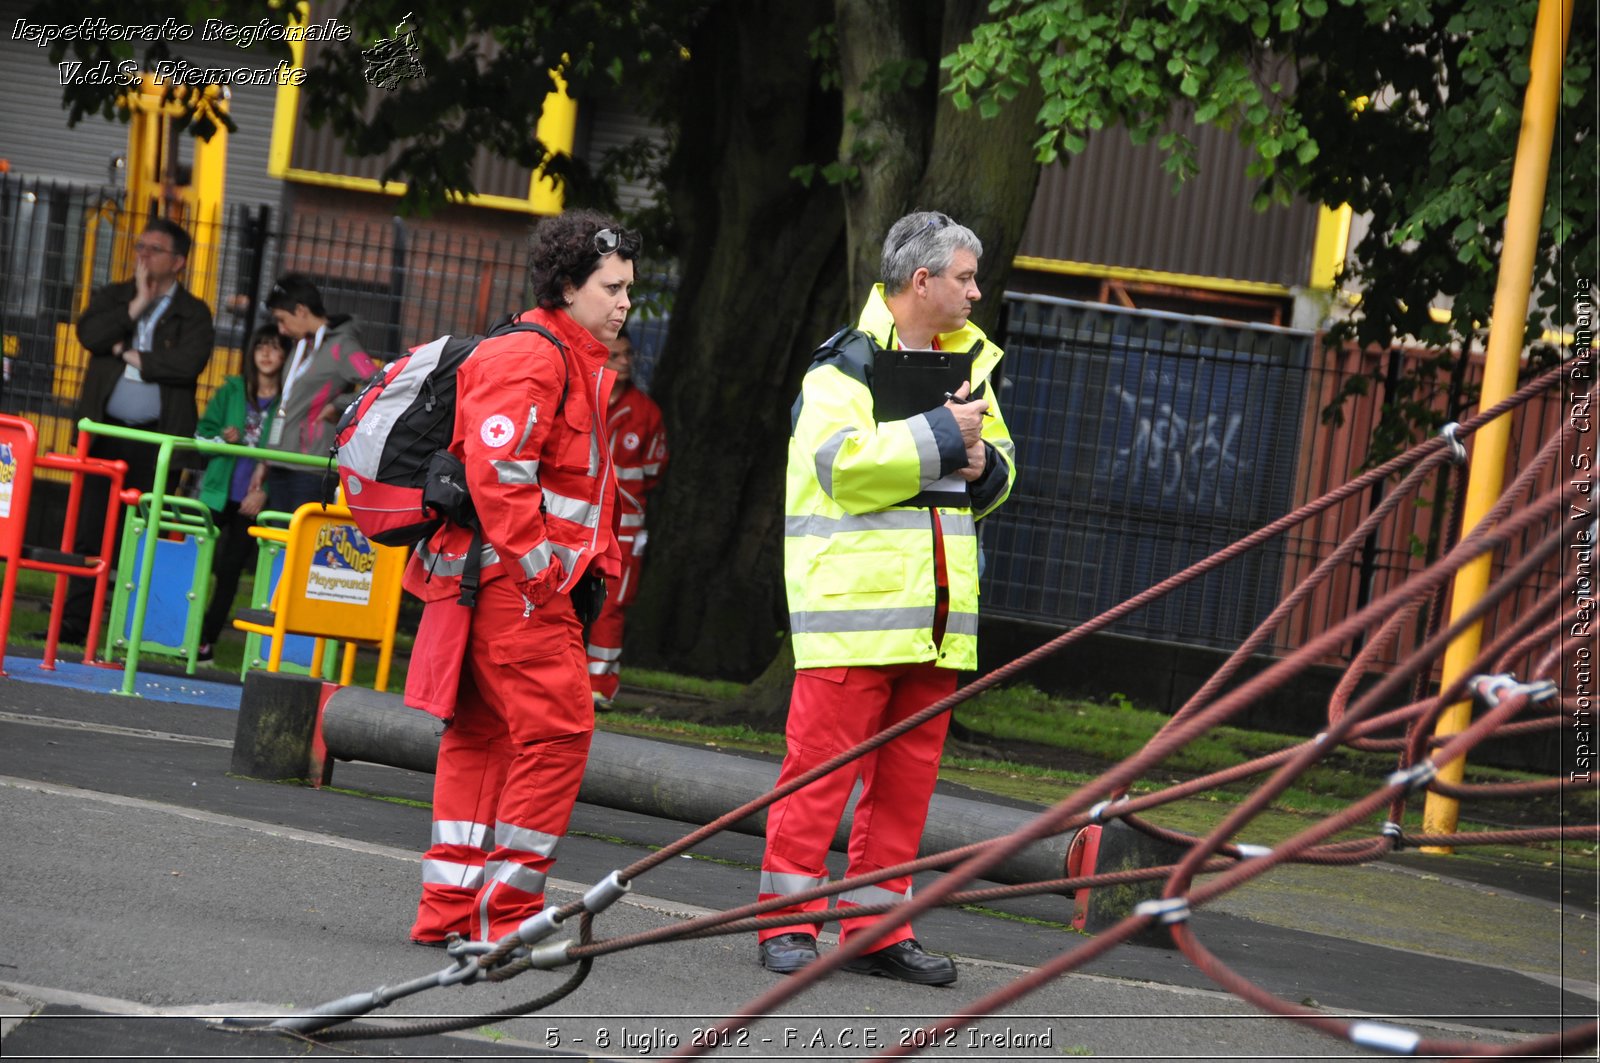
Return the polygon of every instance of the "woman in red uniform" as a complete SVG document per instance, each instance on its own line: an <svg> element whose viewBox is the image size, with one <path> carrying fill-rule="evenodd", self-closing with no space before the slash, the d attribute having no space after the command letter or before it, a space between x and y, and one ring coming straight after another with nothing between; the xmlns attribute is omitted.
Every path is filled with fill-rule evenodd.
<svg viewBox="0 0 1600 1063"><path fill-rule="evenodd" d="M435 783L432 842L423 859L423 891L410 938L420 944L440 944L452 933L495 942L544 908L544 882L578 793L594 724L581 623L598 609L604 581L620 570L614 531L615 485L603 432L612 375L605 367L607 348L625 322L640 240L598 213L576 210L540 223L530 257L529 282L538 304L517 317L552 334L520 331L486 339L458 371L456 423L450 450L463 464L481 530L481 584L471 609L457 602L474 531L449 522L419 547L406 572L406 588L425 602L407 682L406 701L445 720Z"/></svg>

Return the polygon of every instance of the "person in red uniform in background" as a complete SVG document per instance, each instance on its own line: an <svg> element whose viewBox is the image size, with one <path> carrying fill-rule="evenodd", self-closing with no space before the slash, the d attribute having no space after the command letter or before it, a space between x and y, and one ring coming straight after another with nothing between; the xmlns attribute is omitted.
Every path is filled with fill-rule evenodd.
<svg viewBox="0 0 1600 1063"><path fill-rule="evenodd" d="M606 600L599 617L589 629L586 648L592 698L598 707L609 707L619 687L625 611L637 595L647 540L645 521L646 498L659 481L667 461L666 437L660 409L654 401L632 382L631 365L633 346L625 331L606 344L611 354L606 366L617 374L610 398L607 428L618 493L619 527L616 534L622 558L621 580L609 585Z"/></svg>
<svg viewBox="0 0 1600 1063"><path fill-rule="evenodd" d="M452 934L498 942L544 907L545 880L578 793L594 724L581 625L597 616L605 581L621 574L615 527L615 482L603 435L613 374L605 368L607 347L625 322L640 240L596 212L576 210L540 223L530 257L529 284L539 304L517 318L548 330L559 342L526 330L485 339L457 373L457 410L450 453L462 463L481 532L448 522L418 548L406 571L405 587L424 601L404 700L445 720L437 761L431 844L422 859L422 894L410 936L415 943L439 946ZM467 553L477 547L482 580L470 609L459 600Z"/></svg>

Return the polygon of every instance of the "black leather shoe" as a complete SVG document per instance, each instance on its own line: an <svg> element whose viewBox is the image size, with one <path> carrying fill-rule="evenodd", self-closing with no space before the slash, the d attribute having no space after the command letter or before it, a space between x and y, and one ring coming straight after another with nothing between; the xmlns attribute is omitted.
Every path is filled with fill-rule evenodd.
<svg viewBox="0 0 1600 1063"><path fill-rule="evenodd" d="M927 953L915 939L908 939L876 951L867 953L844 964L844 969L854 972L892 978L912 983L926 985L947 985L956 982L956 969L953 960L946 956Z"/></svg>
<svg viewBox="0 0 1600 1063"><path fill-rule="evenodd" d="M764 969L783 974L794 973L816 960L818 956L816 937L812 934L796 932L784 934L765 940L759 944L759 960Z"/></svg>

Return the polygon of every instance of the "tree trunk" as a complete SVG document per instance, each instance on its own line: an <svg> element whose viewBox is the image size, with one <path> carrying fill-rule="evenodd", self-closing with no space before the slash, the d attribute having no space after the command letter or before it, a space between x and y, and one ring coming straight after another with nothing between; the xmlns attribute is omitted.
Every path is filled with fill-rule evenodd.
<svg viewBox="0 0 1600 1063"><path fill-rule="evenodd" d="M685 237L681 280L653 392L665 415L672 457L663 483L651 500L651 547L640 597L629 612L628 661L698 675L750 679L775 656L788 622L781 586L782 486L790 407L806 355L844 319L844 212L838 195L805 188L790 172L796 161L832 159L839 136L839 96L819 88L819 69L806 54L808 35L832 16L826 3L767 2L718 4L692 40L689 82L682 94L680 136L665 181Z"/></svg>
<svg viewBox="0 0 1600 1063"><path fill-rule="evenodd" d="M722 6L708 19L692 47L694 77L669 183L687 237L683 277L655 391L667 418L673 460L651 510L651 553L640 598L630 614L628 658L639 663L696 674L748 679L766 670L737 711L767 719L786 702L793 657L777 653L788 632L781 574L784 464L792 402L812 349L853 317L878 273L882 238L893 221L912 209L943 209L986 241L979 281L985 292L983 328L995 327L1002 285L1027 217L1039 172L1030 155L1037 100L1024 96L990 121L956 109L938 91L938 58L967 37L986 11L981 0L953 0L942 7L909 0L837 0L837 37L844 98L818 90L816 68L785 55L830 16L823 6L767 3ZM794 159L828 160L834 153L859 170L839 196L808 195L788 173ZM770 27L786 26L776 45Z"/></svg>

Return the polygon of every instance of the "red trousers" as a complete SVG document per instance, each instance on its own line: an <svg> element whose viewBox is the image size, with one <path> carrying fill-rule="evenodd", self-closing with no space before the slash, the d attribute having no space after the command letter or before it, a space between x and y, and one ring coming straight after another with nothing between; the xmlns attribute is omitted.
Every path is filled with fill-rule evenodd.
<svg viewBox="0 0 1600 1063"><path fill-rule="evenodd" d="M619 578L608 583L608 594L600 614L589 627L586 648L589 685L592 692L607 700L614 698L620 685L620 670L626 609L637 595L643 558L632 553L633 537L625 531L617 536L622 555L622 572Z"/></svg>
<svg viewBox="0 0 1600 1063"><path fill-rule="evenodd" d="M544 907L545 880L576 800L593 731L593 706L587 685L581 628L567 596L560 593L529 613L512 580L486 582L479 591L454 716L441 738L434 791L432 844L423 857L423 890L411 937L435 942L453 931L478 940L499 940Z"/></svg>
<svg viewBox="0 0 1600 1063"><path fill-rule="evenodd" d="M830 845L858 777L863 787L854 812L848 851L847 878L913 860L917 853L949 723L949 713L936 717L874 752L778 801L770 808L759 892L760 901L825 883L829 879L825 863ZM957 672L925 663L889 666L811 669L797 671L787 724L788 751L779 775L780 785L954 692ZM839 895L838 907L899 902L912 895L909 874ZM761 930L760 940L795 931L820 933L820 923ZM887 947L914 936L909 924L901 924L874 947ZM841 935L845 938L874 922L877 917L841 920ZM820 911L828 905L825 898L786 908L783 912Z"/></svg>

